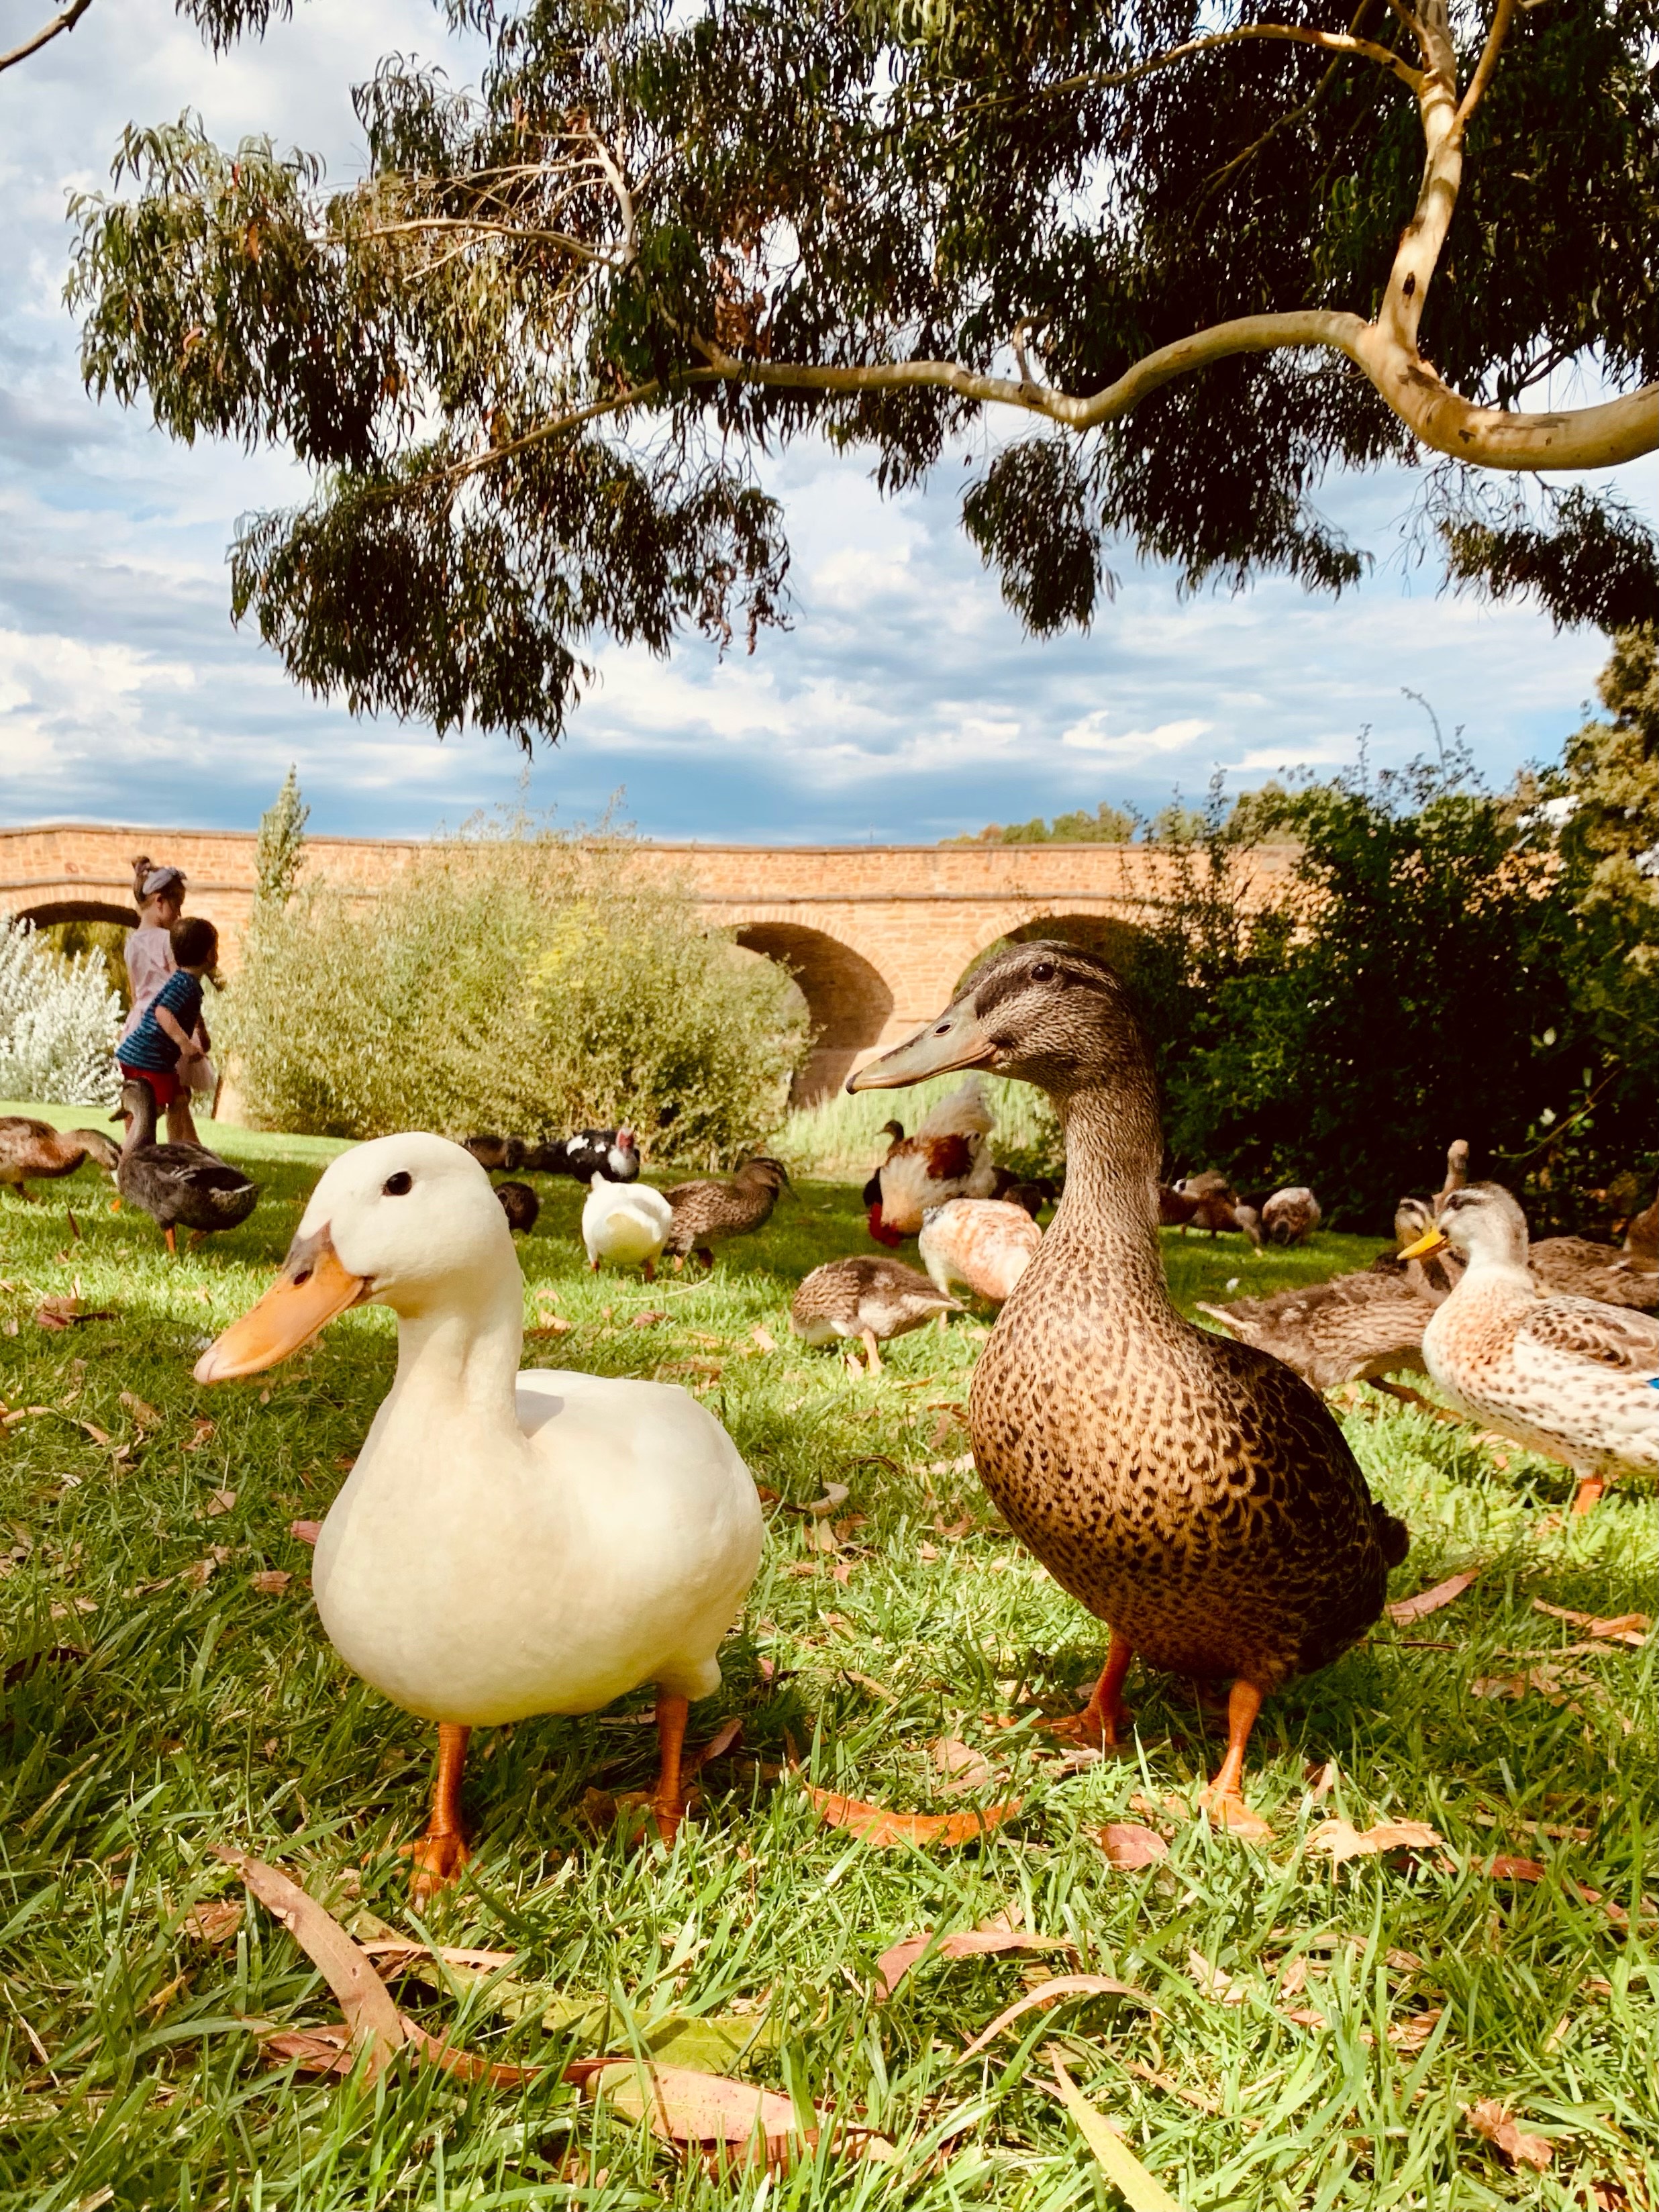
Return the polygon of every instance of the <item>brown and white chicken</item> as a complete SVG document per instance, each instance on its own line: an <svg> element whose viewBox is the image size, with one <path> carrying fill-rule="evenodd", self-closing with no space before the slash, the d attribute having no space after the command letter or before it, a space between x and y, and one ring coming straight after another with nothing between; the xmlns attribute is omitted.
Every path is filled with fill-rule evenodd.
<svg viewBox="0 0 1659 2212"><path fill-rule="evenodd" d="M1007 1200L961 1198L928 1210L920 1237L920 1255L931 1279L941 1292L949 1294L958 1283L998 1304L1006 1300L1033 1258L1042 1241L1042 1231L1024 1207Z"/></svg>

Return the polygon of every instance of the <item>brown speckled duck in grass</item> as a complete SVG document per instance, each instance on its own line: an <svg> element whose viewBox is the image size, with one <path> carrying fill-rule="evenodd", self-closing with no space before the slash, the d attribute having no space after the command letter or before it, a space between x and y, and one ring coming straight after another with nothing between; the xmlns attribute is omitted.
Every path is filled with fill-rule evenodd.
<svg viewBox="0 0 1659 2212"><path fill-rule="evenodd" d="M1057 1581L1110 1628L1109 1656L1076 1734L1114 1744L1124 1723L1121 1687L1133 1656L1186 1676L1231 1678L1228 1749L1208 1798L1221 1821L1253 1826L1239 1789L1249 1734L1263 1699L1290 1677L1327 1665L1358 1640L1382 1611L1389 1569L1407 1555L1407 1530L1376 1504L1334 1419L1320 1398L1279 1360L1189 1324L1170 1304L1159 1249L1157 1178L1163 1146L1150 1050L1121 981L1107 963L1073 945L1039 941L1012 949L988 965L927 1030L854 1074L849 1089L897 1087L957 1068L978 1067L1039 1085L1054 1099L1066 1135L1066 1194L1037 1254L1005 1305L973 1376L969 1421L979 1474L1003 1515Z"/></svg>
<svg viewBox="0 0 1659 2212"><path fill-rule="evenodd" d="M1530 1449L1569 1465L1580 1478L1572 1510L1577 1516L1590 1511L1610 1480L1625 1470L1659 1472L1659 1320L1587 1298L1541 1291L1528 1266L1528 1232L1521 1206L1500 1185L1480 1182L1450 1194L1441 1207L1438 1223L1407 1255L1429 1252L1443 1240L1466 1258L1466 1272L1425 1329L1423 1351L1430 1375L1462 1413Z"/></svg>
<svg viewBox="0 0 1659 2212"><path fill-rule="evenodd" d="M72 1174L88 1158L113 1176L120 1156L114 1142L102 1133L85 1128L60 1132L47 1122L30 1117L10 1115L0 1117L0 1186L9 1186L26 1201L33 1196L26 1186L30 1180L54 1179Z"/></svg>
<svg viewBox="0 0 1659 2212"><path fill-rule="evenodd" d="M718 1243L759 1230L769 1219L781 1189L789 1184L788 1174L781 1161L758 1154L741 1164L730 1181L712 1178L694 1180L669 1188L664 1194L674 1217L664 1248L681 1267L687 1255L694 1253L708 1266L713 1266L713 1247Z"/></svg>
<svg viewBox="0 0 1659 2212"><path fill-rule="evenodd" d="M1322 1393L1354 1380L1376 1381L1399 1370L1423 1371L1422 1336L1436 1304L1401 1276L1364 1272L1285 1290L1267 1297L1236 1299L1225 1306L1200 1303L1197 1310L1222 1324L1234 1337L1273 1354Z"/></svg>
<svg viewBox="0 0 1659 2212"><path fill-rule="evenodd" d="M867 1373L881 1372L878 1344L921 1328L944 1313L962 1310L959 1302L917 1270L886 1256L854 1255L822 1264L804 1279L791 1305L791 1328L808 1345L819 1346L835 1340L860 1340L866 1348Z"/></svg>

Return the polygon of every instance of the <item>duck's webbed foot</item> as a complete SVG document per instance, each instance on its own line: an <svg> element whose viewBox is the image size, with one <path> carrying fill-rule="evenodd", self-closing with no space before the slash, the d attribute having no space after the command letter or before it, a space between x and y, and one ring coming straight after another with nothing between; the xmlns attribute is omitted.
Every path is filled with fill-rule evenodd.
<svg viewBox="0 0 1659 2212"><path fill-rule="evenodd" d="M460 1784L470 1730L465 1725L440 1724L437 1765L434 1783L431 1810L427 1830L420 1838L400 1848L411 1863L410 1894L417 1899L431 1897L453 1884L471 1857L460 1810Z"/></svg>
<svg viewBox="0 0 1659 2212"><path fill-rule="evenodd" d="M1130 1717L1122 1701L1121 1688L1133 1655L1129 1640L1115 1629L1111 1633L1107 1661L1086 1705L1078 1713L1043 1723L1047 1732L1088 1747L1111 1749L1117 1747L1120 1733L1129 1725Z"/></svg>
<svg viewBox="0 0 1659 2212"><path fill-rule="evenodd" d="M1249 1738L1264 1699L1261 1690L1241 1678L1234 1681L1229 1700L1229 1739L1227 1751L1216 1776L1200 1800L1216 1825L1241 1835L1261 1835L1267 1832L1267 1824L1249 1808L1242 1795L1242 1779Z"/></svg>
<svg viewBox="0 0 1659 2212"><path fill-rule="evenodd" d="M1585 1475L1580 1477L1579 1485L1571 1509L1571 1517L1583 1517L1593 1511L1607 1488L1606 1479L1596 1475Z"/></svg>

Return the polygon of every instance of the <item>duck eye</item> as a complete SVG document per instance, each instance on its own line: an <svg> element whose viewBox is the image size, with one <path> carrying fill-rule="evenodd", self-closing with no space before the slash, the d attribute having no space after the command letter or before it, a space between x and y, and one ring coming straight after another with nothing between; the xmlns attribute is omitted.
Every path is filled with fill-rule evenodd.
<svg viewBox="0 0 1659 2212"><path fill-rule="evenodd" d="M1053 963L1045 961L1035 963L1030 972L1032 980L1042 981L1054 980L1056 971Z"/></svg>
<svg viewBox="0 0 1659 2212"><path fill-rule="evenodd" d="M412 1187L412 1178L409 1172L399 1170L389 1176L383 1186L383 1195L399 1196L408 1194Z"/></svg>

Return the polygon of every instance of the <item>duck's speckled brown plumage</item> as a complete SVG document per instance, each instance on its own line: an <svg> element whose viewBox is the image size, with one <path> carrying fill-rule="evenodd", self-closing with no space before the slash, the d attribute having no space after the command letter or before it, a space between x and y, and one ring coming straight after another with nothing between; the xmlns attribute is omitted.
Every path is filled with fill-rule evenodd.
<svg viewBox="0 0 1659 2212"><path fill-rule="evenodd" d="M1424 1329L1436 1310L1436 1303L1402 1275L1364 1272L1286 1290L1266 1297L1237 1299L1224 1306L1200 1303L1198 1310L1219 1322L1237 1340L1252 1344L1286 1364L1316 1389L1327 1391L1354 1379L1373 1380L1404 1370L1424 1371L1421 1344Z"/></svg>
<svg viewBox="0 0 1659 2212"><path fill-rule="evenodd" d="M110 1138L97 1131L79 1128L61 1133L51 1124L30 1116L0 1116L0 1185L9 1185L26 1199L31 1196L26 1186L31 1179L53 1179L74 1173L88 1158L112 1176L118 1159L118 1151Z"/></svg>
<svg viewBox="0 0 1659 2212"><path fill-rule="evenodd" d="M1406 1555L1407 1530L1372 1501L1363 1474L1322 1401L1278 1360L1188 1324L1170 1304L1158 1244L1157 1176L1162 1144L1149 1051L1121 982L1106 963L1070 945L1023 945L991 963L924 1036L935 1060L951 1066L946 1023L987 1041L978 1065L1040 1085L1054 1099L1066 1131L1065 1197L1036 1257L1007 1301L974 1375L969 1409L975 1461L986 1487L1012 1527L1062 1585L1153 1666L1203 1676L1231 1675L1262 1692L1333 1659L1358 1639L1382 1609L1389 1567ZM921 1038L889 1056L897 1070L923 1050ZM880 1080L884 1060L860 1071L860 1088Z"/></svg>
<svg viewBox="0 0 1659 2212"><path fill-rule="evenodd" d="M708 1255L714 1243L760 1229L769 1218L781 1188L788 1182L787 1171L779 1161L761 1154L742 1164L730 1181L700 1179L673 1186L664 1193L674 1215L665 1248L671 1255L680 1260L695 1250Z"/></svg>
<svg viewBox="0 0 1659 2212"><path fill-rule="evenodd" d="M854 1255L823 1263L803 1279L791 1304L791 1322L794 1334L815 1346L834 1339L858 1338L867 1331L882 1342L924 1326L941 1313L961 1311L960 1302L921 1272L886 1256Z"/></svg>

